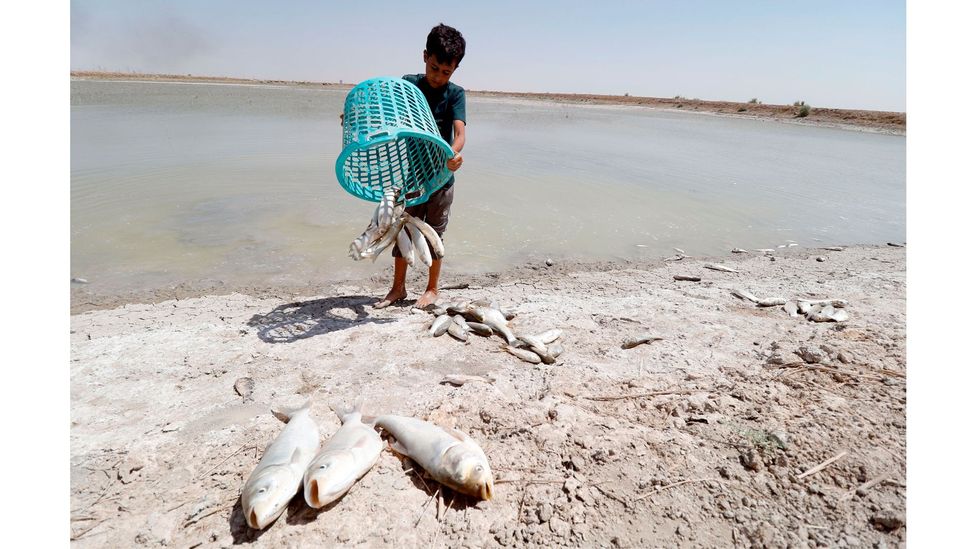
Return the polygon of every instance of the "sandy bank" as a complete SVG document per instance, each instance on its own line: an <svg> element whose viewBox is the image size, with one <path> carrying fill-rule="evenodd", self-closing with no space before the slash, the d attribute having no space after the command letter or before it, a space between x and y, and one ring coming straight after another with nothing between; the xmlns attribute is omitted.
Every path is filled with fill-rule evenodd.
<svg viewBox="0 0 976 549"><path fill-rule="evenodd" d="M793 249L771 261L757 254L665 263L534 266L472 279L467 289L444 291L444 299L490 297L516 309L515 330L563 329L566 351L554 365L530 365L498 350L500 340L473 337L466 343L423 335L431 317L404 306L376 312L369 307L384 286L381 280L339 285L298 300L237 294L200 297L87 311L71 317L71 527L77 546L131 546L230 547L243 541L266 547L311 545L430 546L562 545L671 547L900 544L905 535L905 378L905 249L859 246L838 252ZM297 498L275 524L260 535L245 528L238 501L239 489L280 425L268 411L272 404L314 397L313 413L326 437L339 425L328 404L362 396L370 413L395 412L456 423L482 444L496 474L495 500L479 503L449 496L438 517L423 483L390 453L332 508L316 514ZM737 287L764 296L841 298L849 301L849 323L820 324L789 316L780 308L757 308L730 295ZM437 383L447 372L492 376L495 382L452 387ZM665 340L627 350L620 349L624 338L648 331ZM255 381L253 401L245 403L233 390L235 380L246 375ZM718 260L741 271L737 274L704 270L704 263ZM841 452L847 453L818 473L801 474ZM702 282L675 282L674 274L701 275ZM795 352L804 349L821 362L808 366ZM788 366L767 363L773 354L784 356ZM856 488L887 474L858 495Z"/></svg>
<svg viewBox="0 0 976 549"><path fill-rule="evenodd" d="M514 98L582 104L635 106L740 117L764 119L818 126L866 130L902 135L906 132L907 119L905 113L867 110L824 108L812 106L807 116L799 117L799 106L725 101L710 101L680 97L664 98L591 94L534 93L476 90L467 90L468 94L474 97ZM351 89L352 85L348 84L299 81L269 80L202 76L79 71L71 71L71 78L101 80L129 80L167 82L208 82L212 83L292 86L323 89Z"/></svg>

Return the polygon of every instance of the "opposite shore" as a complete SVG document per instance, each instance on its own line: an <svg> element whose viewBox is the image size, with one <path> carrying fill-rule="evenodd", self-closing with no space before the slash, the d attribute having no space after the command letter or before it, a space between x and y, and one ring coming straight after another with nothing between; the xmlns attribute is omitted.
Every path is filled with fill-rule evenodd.
<svg viewBox="0 0 976 549"><path fill-rule="evenodd" d="M467 93L473 97L508 98L592 105L607 105L634 106L737 117L774 120L784 122L872 131L904 136L907 127L906 113L881 111L827 108L809 105L809 114L801 116L801 106L764 104L759 102L712 101L681 97L663 98L621 95L512 92L468 89ZM217 83L247 85L271 85L326 89L351 89L353 84L303 81L294 81L184 75L150 74L115 72L71 71L71 77L75 79L102 80L130 80L156 82L180 82Z"/></svg>

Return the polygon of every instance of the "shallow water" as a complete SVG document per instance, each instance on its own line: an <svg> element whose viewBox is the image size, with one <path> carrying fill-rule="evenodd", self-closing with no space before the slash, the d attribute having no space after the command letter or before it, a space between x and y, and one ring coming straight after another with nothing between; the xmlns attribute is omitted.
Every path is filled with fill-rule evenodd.
<svg viewBox="0 0 976 549"><path fill-rule="evenodd" d="M445 272L496 270L532 258L613 259L671 255L675 246L692 255L724 254L733 248L773 248L791 243L807 246L905 241L905 137L632 107L582 106L524 101L468 98L468 138L446 239ZM360 277L393 270L388 254L375 263L353 261L346 256L349 242L365 228L374 206L347 194L335 180L334 163L342 145L338 118L346 92L285 87L208 84L72 81L71 94L71 276L86 278L99 293L145 290L205 280L237 284L293 284Z"/></svg>

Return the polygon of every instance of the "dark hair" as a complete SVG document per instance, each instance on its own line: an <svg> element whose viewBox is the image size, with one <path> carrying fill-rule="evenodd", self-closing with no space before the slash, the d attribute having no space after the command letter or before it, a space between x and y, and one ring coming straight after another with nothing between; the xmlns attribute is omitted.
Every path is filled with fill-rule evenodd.
<svg viewBox="0 0 976 549"><path fill-rule="evenodd" d="M447 63L454 61L458 66L464 56L466 43L461 33L452 27L445 25L442 23L433 28L428 35L426 42L426 52L430 55L434 55L439 61Z"/></svg>

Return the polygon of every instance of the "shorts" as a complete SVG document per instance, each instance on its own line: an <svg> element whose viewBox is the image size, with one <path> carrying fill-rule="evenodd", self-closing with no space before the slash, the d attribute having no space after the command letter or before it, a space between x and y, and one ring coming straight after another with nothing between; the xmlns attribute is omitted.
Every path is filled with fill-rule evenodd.
<svg viewBox="0 0 976 549"><path fill-rule="evenodd" d="M406 208L406 212L415 217L424 221L433 228L438 235L442 238L448 224L453 196L454 184L444 187L433 193L426 202ZM398 246L393 245L393 257L402 257Z"/></svg>

